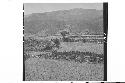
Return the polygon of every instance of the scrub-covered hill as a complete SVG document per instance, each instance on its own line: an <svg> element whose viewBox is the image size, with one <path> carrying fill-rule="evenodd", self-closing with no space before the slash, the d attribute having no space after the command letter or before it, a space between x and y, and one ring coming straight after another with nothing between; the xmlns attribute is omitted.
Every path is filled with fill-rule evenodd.
<svg viewBox="0 0 125 83"><path fill-rule="evenodd" d="M62 10L50 12L40 13L34 13L30 15L26 16L24 16L24 21L25 33L30 34L35 34L41 31L45 31L45 34L47 34L51 35L58 32L59 30L64 29L65 29L67 25L71 27L72 32L80 32L89 31L90 33L94 33L98 34L103 33L103 12L102 10L88 9L75 8L75 9L66 10Z"/></svg>

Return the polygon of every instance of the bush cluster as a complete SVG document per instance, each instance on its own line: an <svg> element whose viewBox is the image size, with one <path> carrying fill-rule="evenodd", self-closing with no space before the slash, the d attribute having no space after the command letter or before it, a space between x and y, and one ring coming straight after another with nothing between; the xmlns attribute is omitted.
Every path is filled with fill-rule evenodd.
<svg viewBox="0 0 125 83"><path fill-rule="evenodd" d="M99 43L97 42L103 43L104 41L104 39L87 39L81 38L77 39L68 37L64 37L63 39L62 37L63 42L79 42L80 41L84 43Z"/></svg>
<svg viewBox="0 0 125 83"><path fill-rule="evenodd" d="M24 54L24 58L25 60L30 57L32 57L28 54L25 54L30 51L39 52L48 52L48 51L52 53L50 54L46 54L42 55L44 54L37 55L35 56L41 57L41 56L45 58L53 59L57 60L61 60L74 61L82 63L82 62L97 63L104 63L104 55L102 54L97 54L92 52L88 52L72 51L68 51L70 52L65 51L61 52L57 52L57 51L52 49L55 47L58 48L60 47L60 43L59 39L43 40L41 40L31 38L25 39L24 44L24 49L25 53ZM65 40L67 42L70 40L67 40L69 39Z"/></svg>
<svg viewBox="0 0 125 83"><path fill-rule="evenodd" d="M41 40L30 38L26 39L24 41L24 50L27 51L37 51L35 52L42 51L46 51L53 50L54 47L59 48L60 44L60 40L58 39L45 40ZM103 40L93 39L81 39L77 40L69 38L62 38L63 42L77 42L82 41L84 43L88 42L91 43L97 43L98 42L103 43Z"/></svg>
<svg viewBox="0 0 125 83"><path fill-rule="evenodd" d="M34 52L43 51L48 51L53 49L53 47L55 47L59 48L60 43L58 39L46 40L41 40L33 39L29 38L29 39L24 40L24 50L27 51L36 51Z"/></svg>
<svg viewBox="0 0 125 83"><path fill-rule="evenodd" d="M94 63L92 64L99 63L104 63L104 58L103 54L97 54L89 52L85 52L75 51L65 52L67 51L61 52L54 51L50 54L42 55L44 54L36 55L40 58L41 57L43 57L47 59L63 60L72 61L83 63L83 62Z"/></svg>

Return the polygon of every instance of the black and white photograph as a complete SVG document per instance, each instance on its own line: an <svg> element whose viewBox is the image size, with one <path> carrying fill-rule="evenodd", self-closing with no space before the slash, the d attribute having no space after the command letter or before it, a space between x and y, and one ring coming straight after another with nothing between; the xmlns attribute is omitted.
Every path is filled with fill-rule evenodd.
<svg viewBox="0 0 125 83"><path fill-rule="evenodd" d="M107 24L107 13L109 12L106 12L104 7L105 3L24 3L23 6L23 27L24 30L23 35L23 81L106 81L107 73L107 40L107 29L108 31Z"/></svg>

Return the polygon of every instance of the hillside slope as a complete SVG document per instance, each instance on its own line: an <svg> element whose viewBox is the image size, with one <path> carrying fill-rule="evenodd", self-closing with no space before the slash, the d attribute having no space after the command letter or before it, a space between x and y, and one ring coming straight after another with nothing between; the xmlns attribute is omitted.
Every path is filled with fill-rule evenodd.
<svg viewBox="0 0 125 83"><path fill-rule="evenodd" d="M35 34L39 32L40 31L45 31L45 34L51 34L51 35L55 33L61 29L67 28L64 26L69 25L71 28L73 33L74 32L83 32L87 30L88 31L91 33L91 32L96 33L103 33L103 11L101 10L88 9L74 8L76 9L64 10L50 12L40 13L34 13L30 15L24 17L24 21L25 33Z"/></svg>

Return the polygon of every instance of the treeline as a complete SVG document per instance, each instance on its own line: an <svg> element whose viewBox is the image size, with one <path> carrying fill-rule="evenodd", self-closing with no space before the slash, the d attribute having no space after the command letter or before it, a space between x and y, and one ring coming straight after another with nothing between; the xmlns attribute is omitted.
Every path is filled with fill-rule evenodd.
<svg viewBox="0 0 125 83"><path fill-rule="evenodd" d="M44 54L35 55L35 57L39 58L43 57L41 58L49 59L60 60L73 61L81 63L87 62L88 63L94 64L99 63L104 63L104 55L102 54L96 54L91 52L87 52L73 51L65 52L67 51L61 52L53 51L52 53L48 53ZM25 60L31 57L33 57L29 54L25 54Z"/></svg>

